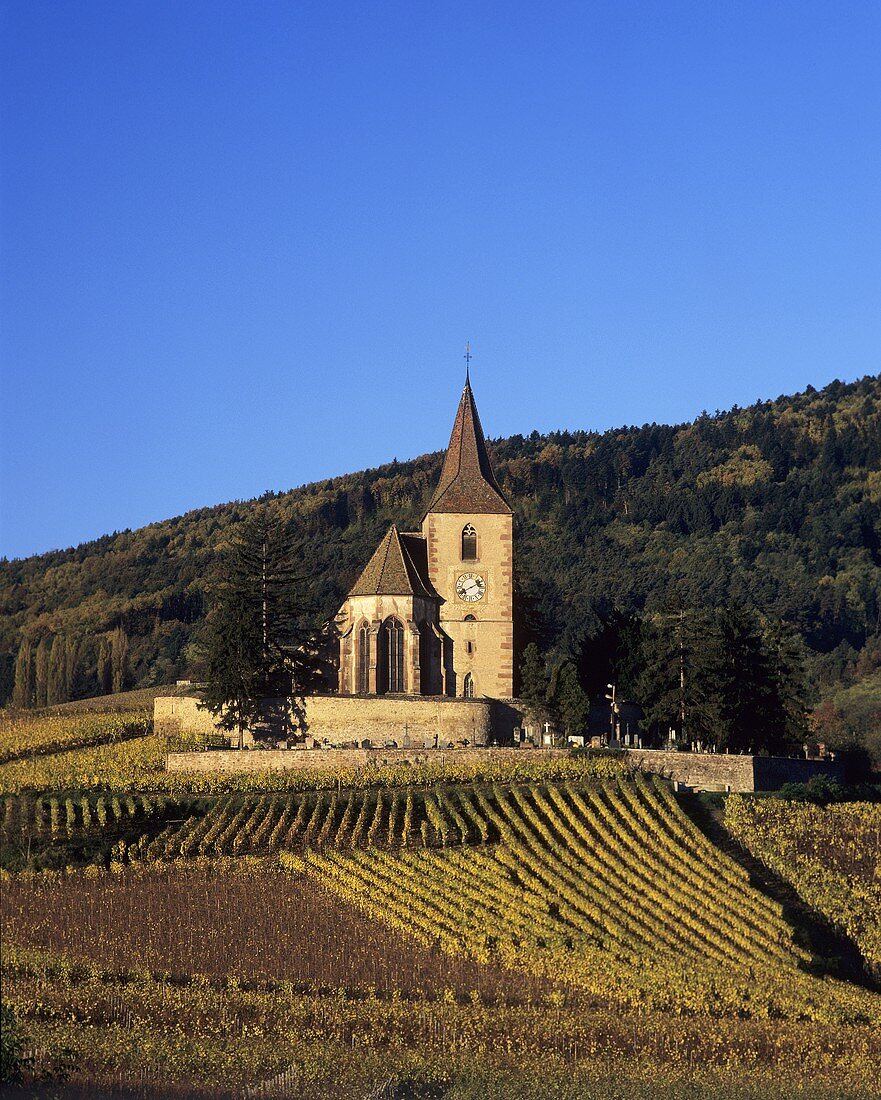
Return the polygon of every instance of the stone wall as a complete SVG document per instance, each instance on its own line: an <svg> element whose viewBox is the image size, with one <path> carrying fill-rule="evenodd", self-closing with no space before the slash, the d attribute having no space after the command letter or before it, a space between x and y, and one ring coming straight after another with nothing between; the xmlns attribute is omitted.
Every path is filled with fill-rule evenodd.
<svg viewBox="0 0 881 1100"><path fill-rule="evenodd" d="M208 711L197 709L198 698L190 696L183 697L158 697L154 699L154 730L165 735L174 736L182 733L208 735L218 733L213 716Z"/></svg>
<svg viewBox="0 0 881 1100"><path fill-rule="evenodd" d="M515 750L507 748L459 748L450 750L358 749L222 750L214 751L169 753L166 758L167 770L171 772L196 772L317 771L339 768L377 767L387 764L409 764L436 763L460 766L500 759L510 760L513 752L520 752L529 760L567 757L568 750Z"/></svg>
<svg viewBox="0 0 881 1100"><path fill-rule="evenodd" d="M786 783L804 783L818 775L823 775L842 784L846 782L844 764L834 761L771 757L754 757L754 790L759 791L777 790Z"/></svg>
<svg viewBox="0 0 881 1100"><path fill-rule="evenodd" d="M370 742L372 747L381 748L391 741L401 748L445 746L464 743L483 745L493 742L510 743L514 727L521 725L521 713L513 704L483 699L464 700L444 697L356 696L311 696L306 699L306 732L310 738L333 745ZM211 714L198 708L198 697L157 698L154 703L154 726L157 731L172 736L184 734L206 735L218 732ZM253 738L247 735L245 743L253 743Z"/></svg>
<svg viewBox="0 0 881 1100"><path fill-rule="evenodd" d="M642 770L665 776L693 790L745 792L779 789L786 782L805 782L815 775L822 774L843 782L843 766L833 761L727 754L691 753L658 750L628 749L626 753L628 759Z"/></svg>

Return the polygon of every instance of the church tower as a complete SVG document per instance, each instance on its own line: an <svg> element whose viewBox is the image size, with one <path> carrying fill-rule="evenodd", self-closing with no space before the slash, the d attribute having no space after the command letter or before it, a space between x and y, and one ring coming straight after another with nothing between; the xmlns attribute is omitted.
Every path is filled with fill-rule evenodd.
<svg viewBox="0 0 881 1100"><path fill-rule="evenodd" d="M494 477L469 380L467 376L440 479L419 532L401 532L393 525L353 586L335 619L339 637L338 692L342 695L414 695L496 699L511 699L513 688L512 512Z"/></svg>
<svg viewBox="0 0 881 1100"><path fill-rule="evenodd" d="M513 687L512 511L495 480L472 390L467 376L439 482L421 526L427 549L428 572L432 588L440 596L439 627L451 644L444 651L444 694L465 697L511 698Z"/></svg>

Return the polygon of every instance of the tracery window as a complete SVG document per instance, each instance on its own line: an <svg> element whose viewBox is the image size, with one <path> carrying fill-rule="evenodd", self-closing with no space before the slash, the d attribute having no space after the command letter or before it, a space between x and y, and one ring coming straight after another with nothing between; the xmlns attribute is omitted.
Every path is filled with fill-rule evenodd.
<svg viewBox="0 0 881 1100"><path fill-rule="evenodd" d="M461 557L463 561L477 559L477 534L475 529L472 524L468 523L464 527L462 532Z"/></svg>
<svg viewBox="0 0 881 1100"><path fill-rule="evenodd" d="M361 625L358 635L357 660L357 692L363 694L369 693L370 688L369 680L370 664L370 632L369 625L366 621Z"/></svg>
<svg viewBox="0 0 881 1100"><path fill-rule="evenodd" d="M467 673L464 678L463 683L463 696L469 699L474 697L474 682L471 673Z"/></svg>
<svg viewBox="0 0 881 1100"><path fill-rule="evenodd" d="M404 659L404 629L400 621L393 617L386 620L380 632L380 683L379 688L380 692L399 693L405 692Z"/></svg>

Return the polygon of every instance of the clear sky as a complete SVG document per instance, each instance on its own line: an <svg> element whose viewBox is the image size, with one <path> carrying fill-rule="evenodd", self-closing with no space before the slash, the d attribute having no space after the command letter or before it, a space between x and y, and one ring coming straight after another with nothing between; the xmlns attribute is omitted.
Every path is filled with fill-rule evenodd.
<svg viewBox="0 0 881 1100"><path fill-rule="evenodd" d="M675 420L881 370L881 5L876 1L513 2L197 2L193 0L5 0L0 9L2 128L0 159L2 416L1 553L11 557L61 547L202 506L276 490L445 447L461 387L464 341L473 343L472 380L487 435Z"/></svg>

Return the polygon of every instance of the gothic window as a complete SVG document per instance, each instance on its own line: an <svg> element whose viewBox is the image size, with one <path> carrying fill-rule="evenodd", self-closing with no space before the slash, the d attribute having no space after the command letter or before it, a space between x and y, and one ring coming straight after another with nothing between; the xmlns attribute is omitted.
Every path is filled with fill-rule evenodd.
<svg viewBox="0 0 881 1100"><path fill-rule="evenodd" d="M461 557L463 561L477 559L477 534L475 528L469 523L463 528L462 535Z"/></svg>
<svg viewBox="0 0 881 1100"><path fill-rule="evenodd" d="M471 614L467 614L469 615L465 615L463 621L466 622L475 622L477 621L475 616Z"/></svg>
<svg viewBox="0 0 881 1100"><path fill-rule="evenodd" d="M365 694L369 692L370 650L370 631L368 623L364 622L361 626L358 635L357 658L357 685L356 689L358 693Z"/></svg>
<svg viewBox="0 0 881 1100"><path fill-rule="evenodd" d="M378 692L401 693L405 691L404 663L404 627L396 618L390 618L385 621L380 631Z"/></svg>
<svg viewBox="0 0 881 1100"><path fill-rule="evenodd" d="M469 699L474 697L474 682L471 673L467 673L464 678L463 683L463 696Z"/></svg>

